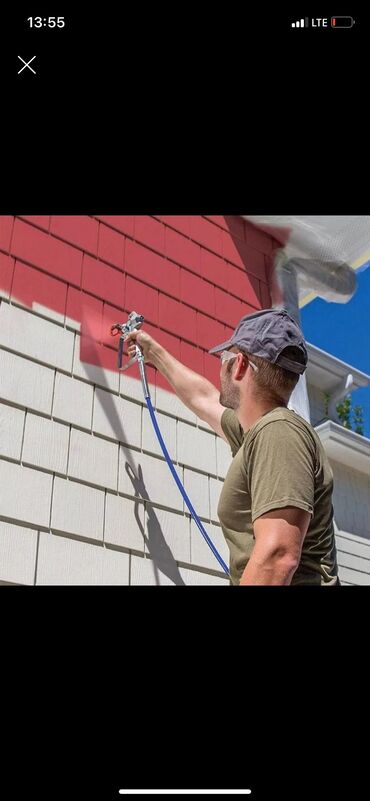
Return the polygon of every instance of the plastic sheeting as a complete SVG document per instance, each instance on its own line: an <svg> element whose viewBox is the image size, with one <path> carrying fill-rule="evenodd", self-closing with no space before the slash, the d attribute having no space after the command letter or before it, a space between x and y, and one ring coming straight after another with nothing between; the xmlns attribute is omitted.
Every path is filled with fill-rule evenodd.
<svg viewBox="0 0 370 801"><path fill-rule="evenodd" d="M263 230L272 234L282 247L285 260L294 263L299 276L299 296L300 300L306 296L308 292L313 292L325 300L337 302L347 302L354 294L356 287L356 278L352 266L358 267L370 259L370 216L329 216L252 215L244 217Z"/></svg>
<svg viewBox="0 0 370 801"><path fill-rule="evenodd" d="M301 300L311 292L328 301L345 303L350 300L356 289L356 277L351 265L364 263L370 258L370 216L322 216L256 215L244 217L261 229L273 235L275 239L282 246L277 250L275 261L275 273L272 277L272 292L275 306L284 306L293 317L300 323L299 305ZM300 379L289 401L289 407L310 422L310 413L306 379L304 374Z"/></svg>

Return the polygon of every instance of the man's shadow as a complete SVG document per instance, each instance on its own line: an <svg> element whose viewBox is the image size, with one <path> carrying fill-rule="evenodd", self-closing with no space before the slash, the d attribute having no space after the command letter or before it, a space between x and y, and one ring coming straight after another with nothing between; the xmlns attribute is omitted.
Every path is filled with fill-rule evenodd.
<svg viewBox="0 0 370 801"><path fill-rule="evenodd" d="M138 505L137 500L135 503L135 517L153 562L156 584L160 585L159 571L168 577L175 585L185 585L171 551L162 533L158 519L153 508L150 503L145 505L147 514L147 537L144 528L139 518ZM138 465L138 477L130 463L126 461L125 466L125 470L131 481L135 491L135 497L149 501L149 496L144 483L141 465Z"/></svg>

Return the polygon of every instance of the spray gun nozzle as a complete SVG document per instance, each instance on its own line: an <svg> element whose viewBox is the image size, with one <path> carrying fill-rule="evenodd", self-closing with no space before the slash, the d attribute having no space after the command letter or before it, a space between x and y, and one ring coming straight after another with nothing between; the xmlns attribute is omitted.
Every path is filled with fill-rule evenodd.
<svg viewBox="0 0 370 801"><path fill-rule="evenodd" d="M118 369L126 370L130 366L140 358L141 354L140 347L136 346L136 356L128 362L129 363L122 367L123 355L123 348L124 342L132 331L140 328L145 320L144 316L132 311L129 316L126 323L120 323L118 322L111 326L111 335L116 337L120 332L120 337L118 351Z"/></svg>

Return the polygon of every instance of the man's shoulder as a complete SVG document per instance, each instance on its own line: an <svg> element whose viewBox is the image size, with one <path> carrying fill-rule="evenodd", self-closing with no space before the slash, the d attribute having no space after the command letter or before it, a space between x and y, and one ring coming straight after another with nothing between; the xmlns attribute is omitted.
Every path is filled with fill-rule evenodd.
<svg viewBox="0 0 370 801"><path fill-rule="evenodd" d="M259 433L264 431L264 435L273 437L278 436L282 430L284 436L293 436L297 435L306 437L316 444L317 440L316 432L309 422L292 410L285 407L277 407L259 418L249 431L247 439L250 444Z"/></svg>

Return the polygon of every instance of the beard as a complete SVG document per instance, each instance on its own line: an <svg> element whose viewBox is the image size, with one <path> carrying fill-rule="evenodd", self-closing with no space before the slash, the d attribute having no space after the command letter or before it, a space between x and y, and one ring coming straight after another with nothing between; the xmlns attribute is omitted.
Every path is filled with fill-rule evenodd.
<svg viewBox="0 0 370 801"><path fill-rule="evenodd" d="M220 404L226 408L237 410L240 404L240 392L239 388L231 384L229 377L230 376L226 376L221 379L221 390L220 394L219 399Z"/></svg>

